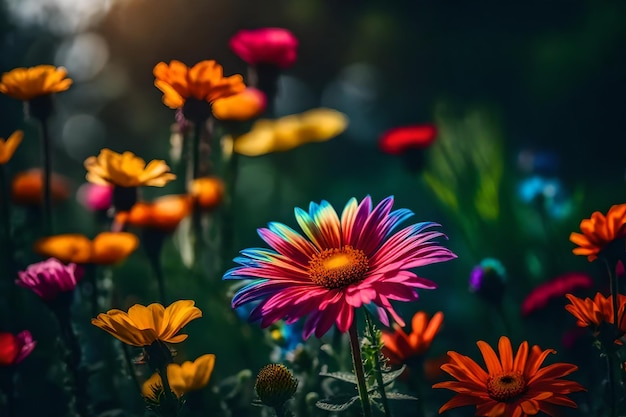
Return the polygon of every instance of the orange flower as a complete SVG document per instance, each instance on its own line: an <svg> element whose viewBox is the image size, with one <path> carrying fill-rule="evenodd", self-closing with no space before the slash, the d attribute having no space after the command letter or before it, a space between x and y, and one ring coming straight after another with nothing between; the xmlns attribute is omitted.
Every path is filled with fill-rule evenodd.
<svg viewBox="0 0 626 417"><path fill-rule="evenodd" d="M0 165L6 164L12 157L15 151L21 142L23 138L23 133L21 130L17 130L6 140L0 137Z"/></svg>
<svg viewBox="0 0 626 417"><path fill-rule="evenodd" d="M589 261L593 261L597 258L599 253L612 242L618 239L626 237L626 204L620 204L618 205L612 205L605 217L601 212L597 211L592 214L590 219L581 220L580 227L582 234L573 232L570 235L570 241L579 246L573 249L574 254L587 256Z"/></svg>
<svg viewBox="0 0 626 417"><path fill-rule="evenodd" d="M16 174L12 182L12 199L15 204L26 205L38 205L42 203L43 199L43 174L41 168L34 168L29 170ZM51 194L53 202L63 201L69 197L70 189L69 180L63 176L53 173L50 178L51 184Z"/></svg>
<svg viewBox="0 0 626 417"><path fill-rule="evenodd" d="M448 352L451 361L440 368L458 380L436 383L432 388L445 388L458 393L438 410L440 414L449 409L469 405L476 405L476 416L524 417L542 412L551 415L557 415L556 405L576 408L577 404L566 396L571 393L586 390L578 382L559 379L577 370L577 366L566 363L556 363L540 368L548 354L557 352L551 349L541 350L536 344L529 350L527 341L521 343L514 358L510 340L503 335L498 342L499 358L489 344L483 341L477 342L487 368L486 372L472 359L453 351Z"/></svg>
<svg viewBox="0 0 626 417"><path fill-rule="evenodd" d="M571 294L566 294L567 299L572 303L565 306L565 309L573 315L577 320L576 324L580 327L590 327L596 336L602 323L614 324L613 304L613 300L612 296L604 297L599 291L595 296L593 300L587 297L584 300ZM618 294L618 310L619 328L622 333L626 333L626 295Z"/></svg>
<svg viewBox="0 0 626 417"><path fill-rule="evenodd" d="M266 98L262 91L252 87L250 87L238 94L217 100L213 103L212 108L213 113L216 118L221 120L244 121L254 118L262 114L266 107Z"/></svg>
<svg viewBox="0 0 626 417"><path fill-rule="evenodd" d="M217 177L203 177L193 180L190 186L190 194L201 209L207 210L211 210L217 207L222 202L224 194L224 185L222 180Z"/></svg>
<svg viewBox="0 0 626 417"><path fill-rule="evenodd" d="M242 76L238 74L227 77L223 76L223 68L213 60L201 61L190 68L180 61L172 60L169 65L164 62L160 62L154 67L153 72L155 79L154 85L163 92L163 103L173 109L182 108L187 99L194 98L202 101L213 102L218 99L231 96L244 91L245 87Z"/></svg>
<svg viewBox="0 0 626 417"><path fill-rule="evenodd" d="M382 335L383 347L385 355L389 358L392 364L403 364L413 358L424 355L428 350L435 336L438 332L442 324L444 316L442 312L436 312L429 321L427 312L419 311L412 317L412 331L408 336L399 325L394 325L395 332L382 331Z"/></svg>
<svg viewBox="0 0 626 417"><path fill-rule="evenodd" d="M3 74L0 83L0 92L6 95L19 100L28 101L38 97L67 90L73 82L70 78L66 78L68 72L62 67L57 67L50 65L39 65L28 68L16 68Z"/></svg>
<svg viewBox="0 0 626 417"><path fill-rule="evenodd" d="M129 212L121 212L116 216L119 223L126 223L134 226L157 229L167 232L173 232L181 221L190 213L191 206L191 202L189 197L185 195L167 195L154 200L153 202L139 202L134 205Z"/></svg>
<svg viewBox="0 0 626 417"><path fill-rule="evenodd" d="M139 244L139 239L134 234L123 232L102 232L92 240L81 234L65 234L46 237L37 240L34 244L33 250L41 256L52 257L56 258L65 263L74 263L87 264L108 265L117 263L127 258L131 253L135 251Z"/></svg>

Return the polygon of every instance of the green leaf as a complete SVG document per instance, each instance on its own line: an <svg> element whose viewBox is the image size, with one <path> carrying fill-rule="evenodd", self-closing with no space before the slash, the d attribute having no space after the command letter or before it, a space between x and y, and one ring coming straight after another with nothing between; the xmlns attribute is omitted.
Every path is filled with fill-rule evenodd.
<svg viewBox="0 0 626 417"><path fill-rule="evenodd" d="M359 400L359 396L354 396L346 400L346 397L336 397L320 400L316 402L316 406L323 410L334 412L340 412L346 410Z"/></svg>
<svg viewBox="0 0 626 417"><path fill-rule="evenodd" d="M383 385L387 385L392 382L396 379L403 373L406 368L406 365L403 365L402 367L397 370L384 373L382 375Z"/></svg>
<svg viewBox="0 0 626 417"><path fill-rule="evenodd" d="M387 399L392 400L412 400L416 401L419 399L410 395L409 395L396 392L388 392L387 394L386 392Z"/></svg>
<svg viewBox="0 0 626 417"><path fill-rule="evenodd" d="M353 373L347 372L320 372L319 375L323 377L329 377L335 379L357 385L357 380L355 375Z"/></svg>

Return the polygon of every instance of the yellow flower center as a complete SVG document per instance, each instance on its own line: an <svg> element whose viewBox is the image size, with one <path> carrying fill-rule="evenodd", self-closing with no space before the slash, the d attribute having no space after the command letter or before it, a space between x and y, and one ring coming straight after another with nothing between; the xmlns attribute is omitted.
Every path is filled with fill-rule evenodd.
<svg viewBox="0 0 626 417"><path fill-rule="evenodd" d="M487 388L489 396L496 401L505 402L525 392L527 388L526 382L522 374L518 372L506 372L501 374L489 377L487 384Z"/></svg>
<svg viewBox="0 0 626 417"><path fill-rule="evenodd" d="M339 289L362 280L367 272L369 267L368 259L364 252L358 249L354 249L350 246L345 246L341 248L326 249L315 255L309 262L309 277L317 285L330 289Z"/></svg>

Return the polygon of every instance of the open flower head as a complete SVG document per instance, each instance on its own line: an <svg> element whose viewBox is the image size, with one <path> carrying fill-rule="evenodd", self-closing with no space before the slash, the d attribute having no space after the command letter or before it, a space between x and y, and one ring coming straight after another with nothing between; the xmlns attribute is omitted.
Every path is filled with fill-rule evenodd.
<svg viewBox="0 0 626 417"><path fill-rule="evenodd" d="M92 156L85 160L84 165L87 170L86 178L89 182L102 185L113 185L126 188L144 186L151 186L162 187L176 178L175 174L171 173L168 165L162 160L152 160L146 165L145 161L131 152L127 151L121 154L105 148L101 150L100 154L96 157Z"/></svg>
<svg viewBox="0 0 626 417"><path fill-rule="evenodd" d="M392 364L403 364L424 355L429 349L432 342L442 325L444 316L442 312L436 312L430 320L426 312L420 311L412 317L412 332L407 335L400 326L394 325L395 332L383 331L382 334L383 348L386 355Z"/></svg>
<svg viewBox="0 0 626 417"><path fill-rule="evenodd" d="M594 212L589 219L582 220L580 224L581 233L572 232L570 235L570 241L577 245L573 250L573 254L587 256L589 262L597 259L599 253L615 240L619 239L623 240L626 236L626 204L621 204L617 205L613 205L605 215L598 211Z"/></svg>
<svg viewBox="0 0 626 417"><path fill-rule="evenodd" d="M486 371L472 359L453 351L448 352L449 362L440 368L457 380L434 384L432 388L444 388L456 392L455 396L439 409L440 414L452 408L470 405L476 405L476 415L487 416L525 417L543 412L549 415L560 415L556 406L577 407L576 403L566 396L571 393L585 390L578 382L560 379L579 369L575 365L564 363L557 363L541 367L547 356L555 351L551 349L543 350L536 345L529 350L528 341L521 343L514 357L510 340L503 335L498 342L499 358L490 345L483 341L477 342L487 367Z"/></svg>
<svg viewBox="0 0 626 417"><path fill-rule="evenodd" d="M148 346L157 341L169 343L179 343L187 339L187 334L179 334L182 328L192 320L201 317L202 313L192 300L178 300L166 308L162 304L155 303L145 306L137 304L133 306L126 312L116 309L110 310L106 313L101 313L91 320L92 324L106 331L124 343L134 346Z"/></svg>
<svg viewBox="0 0 626 417"><path fill-rule="evenodd" d="M47 256L56 258L66 263L72 262L81 264L109 265L118 263L124 260L132 253L136 250L139 244L139 240L137 236L131 233L125 232L102 232L92 240L85 236L80 234L64 234L51 236L38 239L33 246L34 252L42 256Z"/></svg>
<svg viewBox="0 0 626 417"><path fill-rule="evenodd" d="M613 303L612 295L606 297L598 292L593 299L588 298L582 299L570 294L566 294L566 298L571 302L564 308L573 315L577 320L576 324L580 327L587 327L591 328L594 334L598 334L603 323L614 324ZM622 334L626 333L626 295L618 294L618 311L619 329Z"/></svg>
<svg viewBox="0 0 626 417"><path fill-rule="evenodd" d="M0 83L0 92L6 95L19 100L28 101L38 97L64 91L68 89L72 83L71 79L67 77L67 72L65 68L48 65L39 65L28 68L16 68L3 74Z"/></svg>
<svg viewBox="0 0 626 417"><path fill-rule="evenodd" d="M179 398L188 392L201 389L208 385L215 363L215 355L211 354L206 354L199 357L194 361L186 361L181 364L172 363L167 366L167 370L168 382L172 391ZM143 383L142 388L142 395L154 401L157 401L156 393L163 391L162 379L158 373L154 373L150 378Z"/></svg>
<svg viewBox="0 0 626 417"><path fill-rule="evenodd" d="M187 99L194 99L211 103L218 99L228 97L242 92L246 89L242 76L238 74L227 77L223 77L223 67L213 60L201 61L190 68L180 61L173 60L168 64L160 61L154 68L153 73L155 78L154 85L163 92L163 103L173 109L182 108Z"/></svg>
<svg viewBox="0 0 626 417"><path fill-rule="evenodd" d="M0 366L8 366L17 364L24 360L35 348L36 342L34 341L30 332L25 330L16 335L6 332L0 332Z"/></svg>
<svg viewBox="0 0 626 417"><path fill-rule="evenodd" d="M21 142L23 138L23 131L17 130L6 139L0 138L0 165L4 165L12 158L14 153Z"/></svg>
<svg viewBox="0 0 626 417"><path fill-rule="evenodd" d="M19 279L16 281L17 285L30 289L40 297L45 300L49 301L55 299L61 293L73 291L76 286L82 277L84 272L82 268L73 263L66 265L53 257L47 260L29 265L26 270L18 272Z"/></svg>
<svg viewBox="0 0 626 417"><path fill-rule="evenodd" d="M232 301L233 309L248 303L259 302L250 314L250 321L260 320L263 328L281 319L290 324L307 315L302 337L307 338L313 333L320 338L335 324L341 332L347 332L353 321L355 308L365 305L375 310L383 324L389 325L388 313L402 326L404 322L391 305L391 300L413 301L418 298L417 288L434 289L436 284L413 273L410 269L456 258L454 254L434 240L445 235L428 229L439 225L431 222L419 223L394 231L401 222L413 215L408 209L391 210L394 197L388 197L372 208L372 199L368 196L359 203L354 197L348 201L340 218L328 202L311 203L308 212L295 208L296 219L305 236L281 223L270 223L268 228L259 229L258 234L272 249L247 249L234 261L240 265L227 272L223 279L253 279L251 283L237 292Z"/></svg>
<svg viewBox="0 0 626 417"><path fill-rule="evenodd" d="M241 30L234 35L230 40L229 44L231 49L245 62L250 65L256 65L260 64L273 65L280 68L286 68L293 65L297 57L297 52L298 40L289 30L282 28L273 28L269 27L252 30Z"/></svg>

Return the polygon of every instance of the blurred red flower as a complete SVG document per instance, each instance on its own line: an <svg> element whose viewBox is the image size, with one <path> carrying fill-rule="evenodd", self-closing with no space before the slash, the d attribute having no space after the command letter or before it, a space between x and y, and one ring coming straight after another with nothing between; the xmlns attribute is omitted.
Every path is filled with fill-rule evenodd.
<svg viewBox="0 0 626 417"><path fill-rule="evenodd" d="M298 40L289 30L281 28L261 28L254 30L241 30L234 35L230 40L229 44L234 53L249 65L268 64L277 66L284 69L293 65L297 56L296 51L298 44Z"/></svg>
<svg viewBox="0 0 626 417"><path fill-rule="evenodd" d="M536 311L545 308L552 299L558 299L563 297L567 294L582 289L588 289L593 287L593 280L588 274L576 272L570 272L559 276L547 282L541 284L534 288L528 296L524 300L522 304L521 311L523 316L527 316Z"/></svg>

